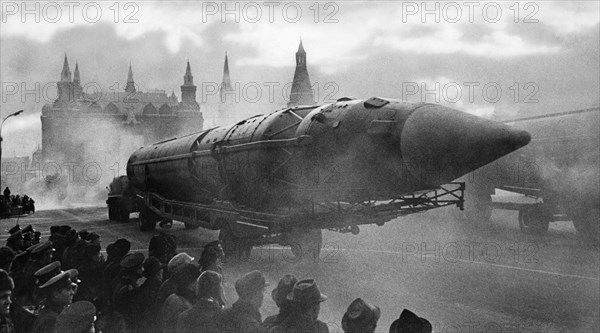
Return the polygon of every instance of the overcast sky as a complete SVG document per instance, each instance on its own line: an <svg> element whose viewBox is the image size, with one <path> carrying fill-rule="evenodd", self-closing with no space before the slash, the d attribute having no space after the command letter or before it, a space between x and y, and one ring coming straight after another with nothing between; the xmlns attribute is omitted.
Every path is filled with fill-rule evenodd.
<svg viewBox="0 0 600 333"><path fill-rule="evenodd" d="M364 98L377 96L443 103L457 109L487 117L513 118L534 114L550 113L599 106L599 5L597 1L571 2L428 2L425 9L420 2L228 2L225 9L221 2L175 1L163 2L69 2L65 3L27 2L2 1L1 45L2 117L20 109L26 110L23 114L8 121L3 128L3 156L29 155L41 141L41 106L52 101L56 93L53 85L59 78L66 52L73 72L76 61L79 65L82 83L90 89L101 88L103 93L124 88L128 63L132 64L135 81L140 90L160 89L180 95L186 60L190 61L195 83L198 87L197 98L210 126L217 99L210 91L221 81L225 51L229 56L232 82L239 84L237 118L273 111L286 105L285 95L293 76L296 50L301 37L307 54L308 69L320 104L345 96Z"/></svg>

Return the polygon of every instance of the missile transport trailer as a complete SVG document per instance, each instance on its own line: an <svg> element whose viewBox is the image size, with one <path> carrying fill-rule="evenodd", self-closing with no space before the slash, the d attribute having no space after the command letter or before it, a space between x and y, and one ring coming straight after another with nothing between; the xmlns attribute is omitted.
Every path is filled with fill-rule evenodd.
<svg viewBox="0 0 600 333"><path fill-rule="evenodd" d="M443 206L456 205L462 209L464 184L451 181L527 144L530 139L528 132L438 105L421 103L415 104L388 99L372 98L365 100L343 98L334 103L318 106L288 108L266 115L258 115L231 126L214 128L195 134L165 141L141 148L132 154L127 165L127 186L123 187L133 195L111 194L107 202L114 219L126 220L130 212L140 210L139 222L141 230L151 230L160 220L179 220L189 228L201 227L219 231L226 250L248 253L254 245L273 244L291 245L296 256L312 251L317 254L320 247L322 229L358 233L360 224L383 224L399 216Z"/></svg>
<svg viewBox="0 0 600 333"><path fill-rule="evenodd" d="M595 108L571 111L506 121L508 125L528 131L532 137L531 142L527 147L503 157L465 177L468 189L466 193L467 202L472 202L464 212L469 221L489 221L493 208L515 210L519 210L519 225L522 231L528 233L541 234L547 232L550 222L572 220L575 228L583 238L597 245L600 244L600 153L598 145L600 141L600 108ZM493 202L491 196L496 189L517 193L535 199L535 203L511 202Z"/></svg>

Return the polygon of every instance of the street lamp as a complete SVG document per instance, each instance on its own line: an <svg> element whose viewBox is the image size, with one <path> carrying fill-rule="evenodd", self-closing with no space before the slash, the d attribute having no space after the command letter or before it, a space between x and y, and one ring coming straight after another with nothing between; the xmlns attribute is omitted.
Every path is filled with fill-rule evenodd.
<svg viewBox="0 0 600 333"><path fill-rule="evenodd" d="M23 110L20 110L10 114L3 119L1 124L0 125L0 191L2 187L1 185L2 177L2 161L1 163L2 157L2 140L3 142L2 133L2 128L5 121L9 118L13 116L17 116L23 112Z"/></svg>

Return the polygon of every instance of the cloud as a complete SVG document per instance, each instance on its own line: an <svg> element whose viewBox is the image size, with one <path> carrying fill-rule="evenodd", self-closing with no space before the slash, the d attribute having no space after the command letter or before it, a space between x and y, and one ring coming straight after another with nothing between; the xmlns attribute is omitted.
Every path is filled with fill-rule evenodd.
<svg viewBox="0 0 600 333"><path fill-rule="evenodd" d="M600 3L596 1L561 1L559 2L543 2L539 3L539 10L536 14L539 19L539 23L550 26L557 34L566 37L572 34L581 34L589 32L589 29L593 28L599 24L600 20Z"/></svg>
<svg viewBox="0 0 600 333"><path fill-rule="evenodd" d="M63 3L51 2L36 2L2 2L2 26L1 37L21 37L41 43L46 43L52 40L57 34L69 30L103 24L109 24L122 39L129 40L143 38L146 34L154 32L164 32L165 37L164 42L170 52L177 53L185 42L190 42L196 45L203 45L204 41L202 34L213 22L203 22L202 9L200 2L119 2L67 2Z"/></svg>

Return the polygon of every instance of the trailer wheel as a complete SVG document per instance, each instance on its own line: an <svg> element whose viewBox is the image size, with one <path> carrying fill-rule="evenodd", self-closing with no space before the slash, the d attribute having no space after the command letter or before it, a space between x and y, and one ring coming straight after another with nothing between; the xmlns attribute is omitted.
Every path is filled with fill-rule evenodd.
<svg viewBox="0 0 600 333"><path fill-rule="evenodd" d="M225 253L225 257L233 260L246 259L250 257L253 246L251 240L235 236L231 228L227 222L223 221L221 224L221 228L219 234L219 240L221 241L223 249Z"/></svg>
<svg viewBox="0 0 600 333"><path fill-rule="evenodd" d="M130 213L129 212L125 207L119 206L118 207L117 214L117 218L120 223L128 223L129 221L129 217Z"/></svg>
<svg viewBox="0 0 600 333"><path fill-rule="evenodd" d="M573 217L573 223L575 228L580 236L591 243L596 246L600 245L600 208L589 208L579 214L578 214Z"/></svg>
<svg viewBox="0 0 600 333"><path fill-rule="evenodd" d="M291 250L296 259L302 260L313 257L312 258L315 263L319 261L322 244L322 229L317 229L301 230L297 229L289 233L288 238L289 245L291 246Z"/></svg>
<svg viewBox="0 0 600 333"><path fill-rule="evenodd" d="M519 210L519 225L522 232L530 234L542 234L547 232L551 218L548 212L543 209L539 206L534 206Z"/></svg>
<svg viewBox="0 0 600 333"><path fill-rule="evenodd" d="M188 223L184 223L185 227L185 229L190 230L194 230L199 228L199 226L197 225L192 224Z"/></svg>
<svg viewBox="0 0 600 333"><path fill-rule="evenodd" d="M112 204L108 204L108 217L110 221L114 221L115 219L114 205Z"/></svg>
<svg viewBox="0 0 600 333"><path fill-rule="evenodd" d="M156 221L152 219L152 215L150 211L146 208L142 207L139 214L139 229L142 231L153 231L156 227Z"/></svg>

